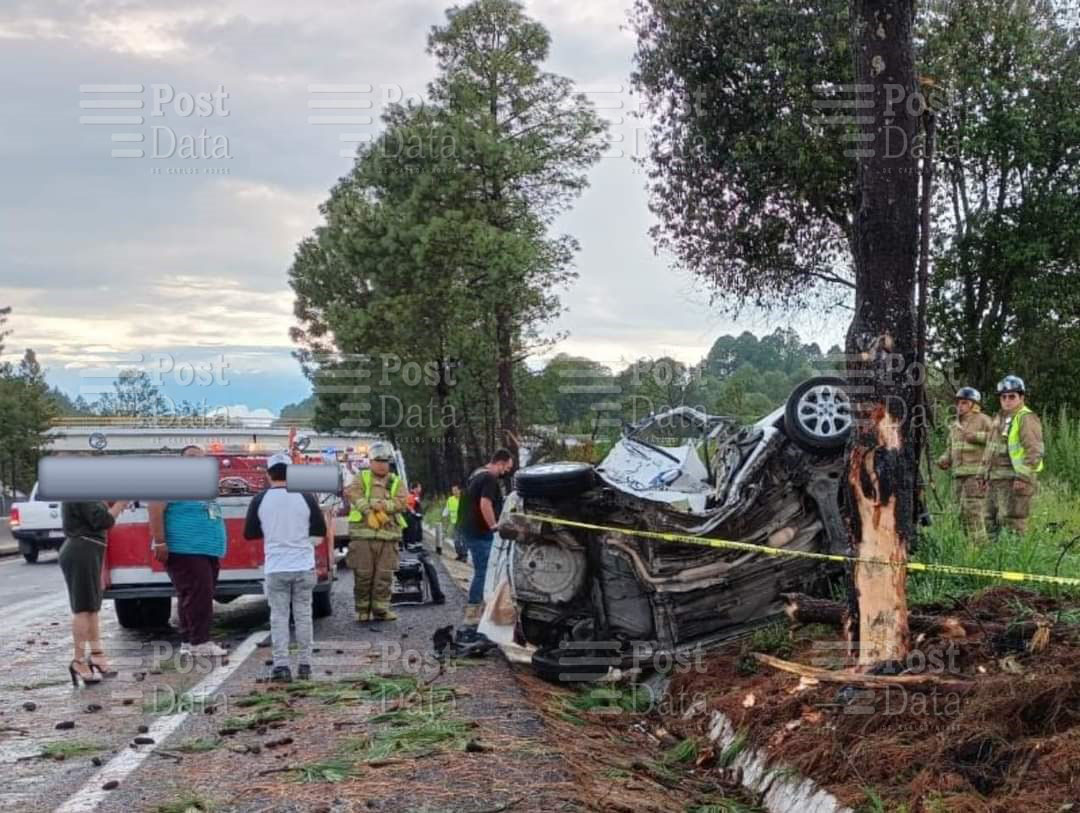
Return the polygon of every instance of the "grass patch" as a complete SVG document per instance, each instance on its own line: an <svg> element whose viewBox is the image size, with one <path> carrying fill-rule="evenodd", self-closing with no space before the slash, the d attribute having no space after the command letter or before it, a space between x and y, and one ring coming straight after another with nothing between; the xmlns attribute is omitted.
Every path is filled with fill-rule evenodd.
<svg viewBox="0 0 1080 813"><path fill-rule="evenodd" d="M371 723L389 722L389 726L373 733L370 739L364 741L361 757L366 762L383 760L396 756L406 756L413 757L442 750L462 750L473 726L463 720L451 718L443 711L417 712L405 709L376 716Z"/></svg>
<svg viewBox="0 0 1080 813"><path fill-rule="evenodd" d="M222 724L222 728L242 730L252 730L271 723L282 722L299 716L298 712L292 709L259 707L253 714L242 716L234 716L226 718Z"/></svg>
<svg viewBox="0 0 1080 813"><path fill-rule="evenodd" d="M1080 578L1080 542L1068 547L1070 541L1080 533L1080 503L1066 487L1052 480L1041 482L1027 533L1020 537L1006 531L998 540L979 545L970 541L962 529L955 505L949 500L943 513L935 515L934 525L922 530L918 547L912 558L917 561L946 564L1000 571L1015 571L1034 574L1057 575ZM995 579L930 572L909 572L908 599L913 606L962 597L1001 582ZM1058 599L1080 600L1080 590L1072 587L1034 582L1009 583Z"/></svg>
<svg viewBox="0 0 1080 813"><path fill-rule="evenodd" d="M251 694L232 701L232 705L237 708L268 708L281 705L285 702L286 698L277 693L267 692L263 693L253 692Z"/></svg>
<svg viewBox="0 0 1080 813"><path fill-rule="evenodd" d="M666 765L686 764L694 761L698 755L698 745L696 740L692 738L688 738L683 740L665 752L661 758L661 762Z"/></svg>
<svg viewBox="0 0 1080 813"><path fill-rule="evenodd" d="M236 702L241 707L255 707L282 702L286 698L303 698L316 700L325 705L353 705L363 703L385 703L389 701L411 699L419 696L432 705L448 702L455 697L455 689L448 687L421 687L417 678L410 676L400 676L388 677L370 674L366 674L356 678L332 682L318 681L302 681L263 693L254 693Z"/></svg>
<svg viewBox="0 0 1080 813"><path fill-rule="evenodd" d="M735 735L732 741L723 750L718 757L717 761L719 768L727 768L731 766L738 757L746 748L748 744L747 732L741 728Z"/></svg>
<svg viewBox="0 0 1080 813"><path fill-rule="evenodd" d="M319 762L306 765L301 767L298 772L299 781L306 783L335 783L340 782L354 775L356 764L355 759L347 757L338 757Z"/></svg>
<svg viewBox="0 0 1080 813"><path fill-rule="evenodd" d="M221 746L222 742L221 738L193 738L182 743L172 750L182 753L187 753L191 754L208 752L216 749Z"/></svg>
<svg viewBox="0 0 1080 813"><path fill-rule="evenodd" d="M213 802L196 794L188 794L168 802L164 803L153 808L153 813L210 813L216 809Z"/></svg>
<svg viewBox="0 0 1080 813"><path fill-rule="evenodd" d="M40 757L50 759L61 760L91 755L106 750L104 746L84 741L59 741L46 744L41 750Z"/></svg>
<svg viewBox="0 0 1080 813"><path fill-rule="evenodd" d="M584 712L614 714L623 713L640 714L649 711L654 705L652 691L643 685L631 685L626 687L596 687L588 688L563 700L563 711L579 719L575 712Z"/></svg>
<svg viewBox="0 0 1080 813"><path fill-rule="evenodd" d="M794 645L789 624L785 618L768 624L757 629L742 641L740 648L740 656L736 664L736 669L739 674L746 675L755 674L758 670L758 664L750 655L755 652L772 655L784 659L789 658L794 650Z"/></svg>
<svg viewBox="0 0 1080 813"><path fill-rule="evenodd" d="M295 774L298 781L306 783L337 783L356 775L357 770L362 763L376 763L394 759L415 758L449 750L463 750L469 738L473 725L465 721L449 717L445 710L422 712L403 709L372 717L372 724L387 724L370 735L345 741L334 756L298 767Z"/></svg>

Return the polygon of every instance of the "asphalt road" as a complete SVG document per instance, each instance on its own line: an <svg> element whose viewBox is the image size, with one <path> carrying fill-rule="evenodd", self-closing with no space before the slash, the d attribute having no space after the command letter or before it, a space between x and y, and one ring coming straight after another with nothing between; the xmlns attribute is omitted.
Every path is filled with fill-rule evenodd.
<svg viewBox="0 0 1080 813"><path fill-rule="evenodd" d="M27 564L21 556L0 557L0 619L3 612L15 605L23 606L23 602L53 598L65 595L65 588L55 552L50 551L42 553L37 564Z"/></svg>
<svg viewBox="0 0 1080 813"><path fill-rule="evenodd" d="M210 664L188 664L174 655L179 643L175 630L131 631L120 628L110 602L106 602L101 614L104 645L120 675L101 686L72 689L66 669L70 656L70 617L63 580L53 553L31 566L18 557L0 560L0 663L5 664L0 682L0 768L6 780L0 786L0 810L47 811L63 806L64 813L113 813L151 809L183 792L184 781L206 783L205 791L228 799L237 789L217 786L232 781L229 768L181 781L165 759L147 759L123 777L117 790L101 794L102 773L148 749L130 745L139 725L151 727L149 733L172 744L214 732L221 716L162 714L161 702L196 689L223 671L217 695L249 691L254 681L268 672L264 639L268 624L268 610L262 597L244 597L227 605L216 605L214 636L233 650L233 667L213 669ZM315 634L322 651L315 664L321 679L380 667L372 653L400 665L405 654L429 655L434 628L460 622L464 597L459 585L468 576L454 563L453 576L442 570L447 605L402 607L399 621L383 625L357 625L352 610L351 573L341 569L334 591L334 615L316 621ZM38 758L46 747L82 746L89 750L61 760ZM271 798L257 797L229 808L237 813L274 809ZM500 725L509 725L520 714L520 700L511 698ZM183 766L197 767L203 761L190 756ZM377 809L398 812L389 799ZM523 718L519 724L535 730L536 722ZM503 675L497 683L505 692L509 684ZM355 647L369 646L362 659ZM489 692L476 688L475 694L486 699ZM92 764L94 754L106 767ZM476 789L463 788L461 793L476 794Z"/></svg>

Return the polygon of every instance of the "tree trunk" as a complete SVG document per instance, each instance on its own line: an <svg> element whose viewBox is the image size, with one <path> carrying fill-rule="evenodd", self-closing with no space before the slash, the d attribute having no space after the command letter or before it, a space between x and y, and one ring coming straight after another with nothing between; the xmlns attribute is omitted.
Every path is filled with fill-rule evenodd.
<svg viewBox="0 0 1080 813"><path fill-rule="evenodd" d="M499 444L508 449L513 456L515 469L519 462L519 443L520 429L518 423L518 413L515 388L513 379L514 365L513 328L510 308L498 307L496 311L496 340L497 362Z"/></svg>
<svg viewBox="0 0 1080 813"><path fill-rule="evenodd" d="M440 419L443 423L444 430L441 441L442 459L440 469L441 475L448 485L462 482L464 471L461 443L458 431L459 422L456 413L452 410L452 420L447 424L444 415L447 406L451 404L450 389L450 365L444 359L440 364L440 373L436 386L436 396Z"/></svg>
<svg viewBox="0 0 1080 813"><path fill-rule="evenodd" d="M859 110L861 122L857 175L858 202L853 223L855 279L855 313L847 335L847 370L856 421L848 445L854 555L875 563L857 562L852 569L853 632L859 642L860 667L902 659L909 650L905 567L912 524L915 463L912 446L911 409L917 403L914 295L919 217L918 171L912 150L917 123L906 104L916 91L912 46L913 0L852 0L852 34L857 96L873 105Z"/></svg>

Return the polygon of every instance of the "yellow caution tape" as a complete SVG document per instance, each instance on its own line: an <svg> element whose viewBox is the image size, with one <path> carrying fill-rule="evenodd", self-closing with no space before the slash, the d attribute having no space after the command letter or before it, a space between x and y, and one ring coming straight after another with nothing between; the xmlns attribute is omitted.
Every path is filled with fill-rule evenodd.
<svg viewBox="0 0 1080 813"><path fill-rule="evenodd" d="M895 567L901 563L851 556L771 547L757 544L667 532L649 531L600 525L555 517L523 513L518 515L526 519L589 530L617 533L669 542L681 542L709 547L738 550L766 555L802 558L850 564L856 563ZM902 563L906 570L972 576L1019 582L1036 582L1080 587L1080 578L995 570L934 563L908 562Z"/></svg>

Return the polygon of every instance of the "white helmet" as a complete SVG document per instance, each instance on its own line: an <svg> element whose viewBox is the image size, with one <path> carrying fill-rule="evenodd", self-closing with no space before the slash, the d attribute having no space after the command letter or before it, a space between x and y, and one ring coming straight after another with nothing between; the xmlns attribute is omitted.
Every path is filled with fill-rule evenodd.
<svg viewBox="0 0 1080 813"><path fill-rule="evenodd" d="M393 462L394 458L394 450L390 443L383 441L377 441L371 445L368 454L369 459L373 461Z"/></svg>

